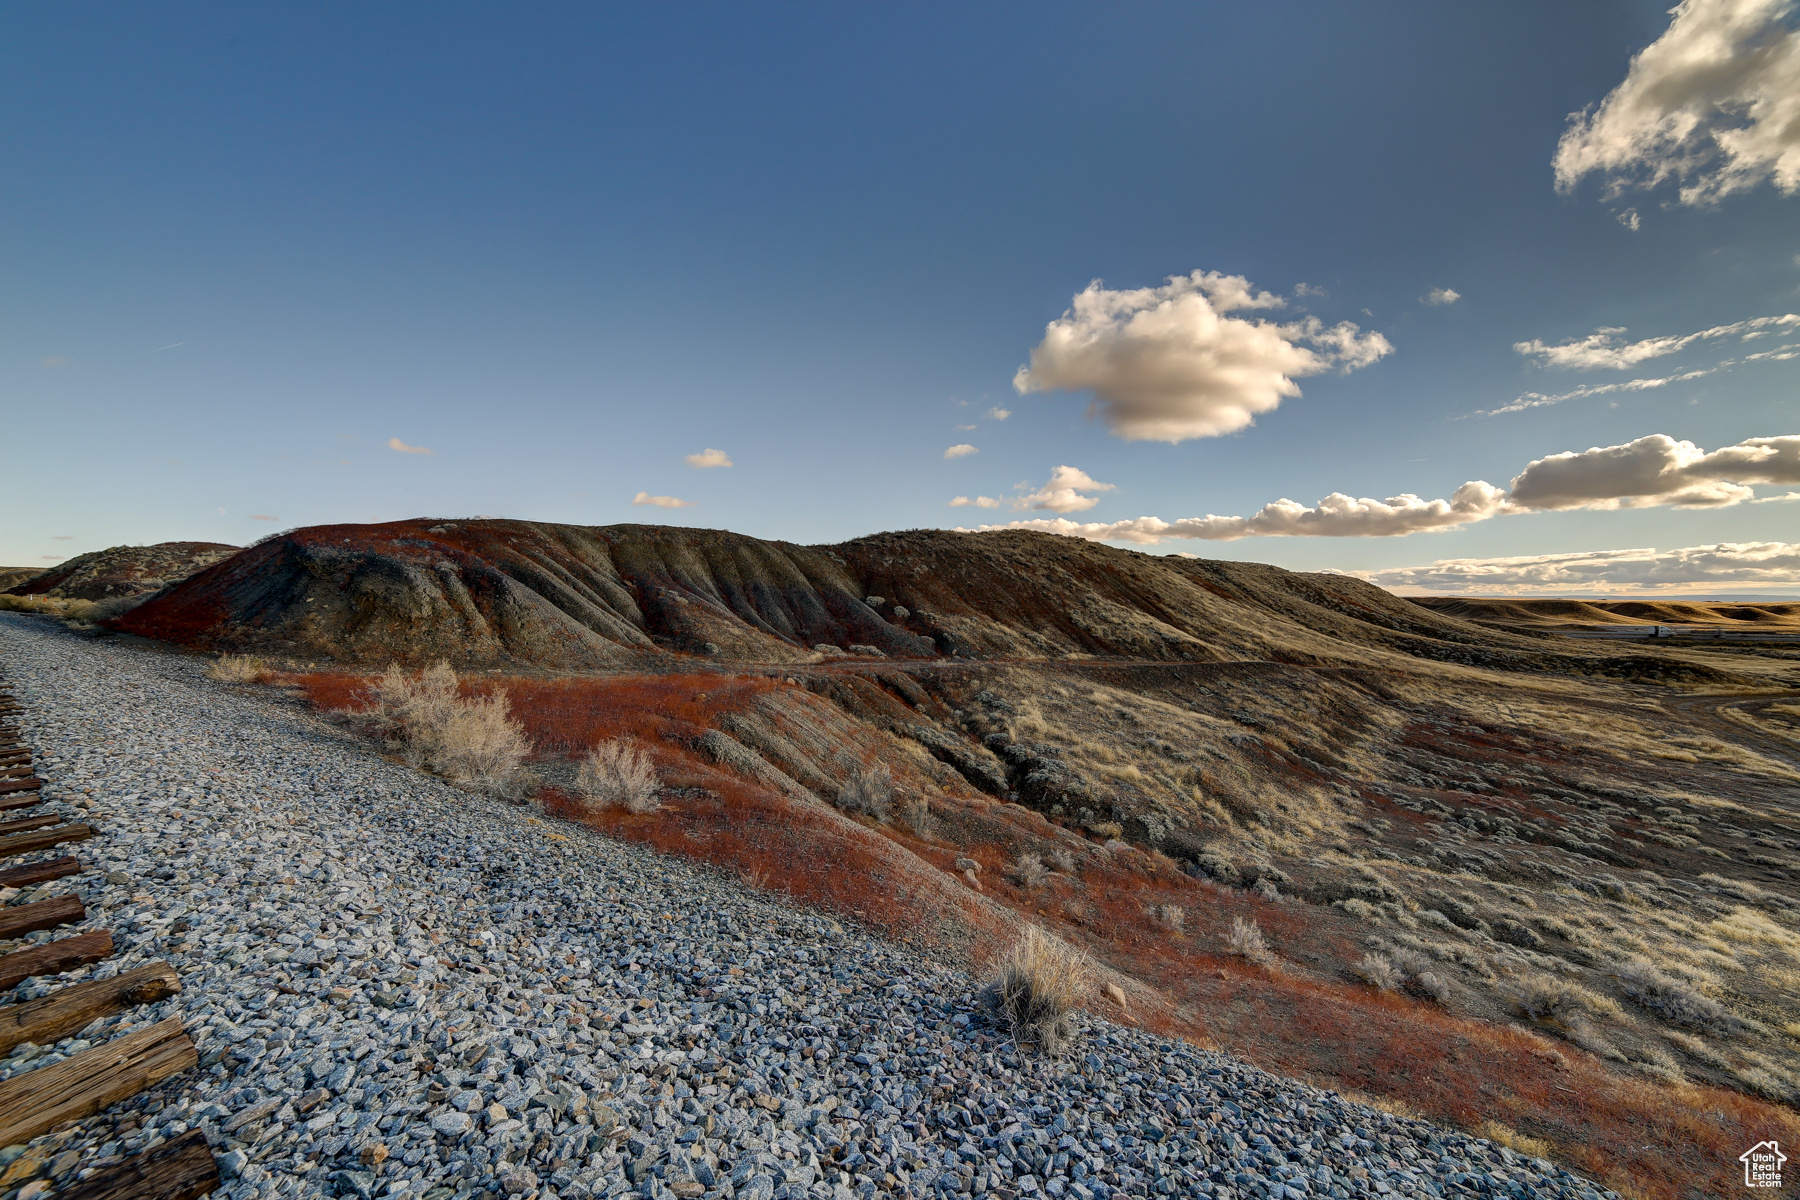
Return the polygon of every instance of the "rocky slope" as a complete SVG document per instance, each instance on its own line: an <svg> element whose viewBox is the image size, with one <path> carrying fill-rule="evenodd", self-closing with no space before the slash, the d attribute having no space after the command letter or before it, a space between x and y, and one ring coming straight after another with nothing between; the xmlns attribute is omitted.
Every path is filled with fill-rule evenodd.
<svg viewBox="0 0 1800 1200"><path fill-rule="evenodd" d="M27 1147L7 1184L64 1190L100 1162L200 1127L222 1158L228 1200L321 1195L466 1200L481 1197L699 1196L727 1200L894 1195L1291 1197L1474 1196L1612 1197L1589 1181L1477 1137L1390 1115L1215 1053L1092 1020L1071 1059L1053 1064L1024 1055L978 1011L968 976L812 914L762 899L730 881L445 785L388 762L278 699L206 682L195 662L77 638L54 626L0 614L0 663L27 705L26 730L56 805L102 813L104 834L84 848L103 869L76 880L95 925L114 929L121 952L93 972L116 972L165 955L183 972L182 994L83 1031L92 1040L180 1013L198 1040L202 1067ZM0 1073L42 1069L83 1046L81 1040L15 1050ZM50 990L29 980L14 999Z"/></svg>
<svg viewBox="0 0 1800 1200"><path fill-rule="evenodd" d="M57 566L8 584L7 594L46 596L59 599L100 600L147 595L183 580L202 569L238 553L240 548L232 545L201 542L171 542L145 546L119 546L78 556Z"/></svg>

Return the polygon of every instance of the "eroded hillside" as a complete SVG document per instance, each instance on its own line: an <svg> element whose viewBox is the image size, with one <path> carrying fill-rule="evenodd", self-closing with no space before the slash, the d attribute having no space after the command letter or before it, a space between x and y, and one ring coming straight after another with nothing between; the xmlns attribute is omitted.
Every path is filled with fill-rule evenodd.
<svg viewBox="0 0 1800 1200"><path fill-rule="evenodd" d="M274 655L322 708L356 708L368 667L445 658L479 671L474 690L506 692L534 742L540 804L978 961L1026 918L1092 950L1121 984L1113 1015L1220 1044L1268 1066L1389 1097L1474 1128L1491 1119L1550 1141L1561 1156L1647 1195L1685 1195L1678 1183L1758 1129L1793 1130L1800 1088L1800 667L1780 648L1611 646L1477 624L1340 576L1138 554L1037 534L889 533L829 547L798 547L710 531L424 521L301 530L216 565L113 623L120 629L203 648ZM615 737L649 746L668 792L660 813L587 813L569 790L576 758ZM892 773L892 802L876 812L842 802L852 779L878 765ZM1262 950L1233 930L1242 921L1262 932Z"/></svg>

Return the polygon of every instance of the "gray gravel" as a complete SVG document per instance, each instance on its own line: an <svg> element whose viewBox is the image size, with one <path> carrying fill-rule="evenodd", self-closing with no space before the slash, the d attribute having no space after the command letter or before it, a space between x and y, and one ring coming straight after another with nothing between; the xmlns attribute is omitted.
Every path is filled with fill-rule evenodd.
<svg viewBox="0 0 1800 1200"><path fill-rule="evenodd" d="M5 897L15 904L75 888L121 949L95 976L166 957L184 976L183 994L48 1047L21 1047L0 1070L22 1072L178 1012L200 1048L202 1067L70 1129L0 1153L0 1199L34 1200L102 1163L198 1126L207 1132L229 1180L220 1196L589 1197L607 1196L834 1197L957 1193L1005 1197L1486 1195L1612 1197L1589 1182L1482 1140L1382 1113L1218 1055L1097 1021L1086 1024L1074 1055L1052 1065L1025 1056L975 1009L972 980L819 915L767 900L733 882L405 770L273 692L206 681L200 661L72 634L43 619L0 613L0 670L29 707L24 723L57 806L99 818L104 834L80 849L97 871ZM10 1000L47 993L67 978L27 981Z"/></svg>

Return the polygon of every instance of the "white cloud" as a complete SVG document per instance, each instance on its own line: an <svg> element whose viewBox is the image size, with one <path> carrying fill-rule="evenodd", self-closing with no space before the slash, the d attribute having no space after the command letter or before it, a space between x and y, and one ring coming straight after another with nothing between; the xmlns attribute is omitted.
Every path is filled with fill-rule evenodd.
<svg viewBox="0 0 1800 1200"><path fill-rule="evenodd" d="M662 508L683 508L692 506L692 502L671 496L655 496L641 490L635 496L632 502L633 506L652 506Z"/></svg>
<svg viewBox="0 0 1800 1200"><path fill-rule="evenodd" d="M1293 295L1297 298L1324 298L1328 296L1327 290L1323 287L1302 282L1297 284L1293 290Z"/></svg>
<svg viewBox="0 0 1800 1200"><path fill-rule="evenodd" d="M699 469L724 468L734 467L734 463L722 449L708 448L701 452L685 455L685 461L689 467Z"/></svg>
<svg viewBox="0 0 1800 1200"><path fill-rule="evenodd" d="M410 446L397 437L393 437L388 440L387 444L388 448L394 451L407 454L430 455L434 454L433 450L420 446Z"/></svg>
<svg viewBox="0 0 1800 1200"><path fill-rule="evenodd" d="M1445 559L1428 566L1356 573L1384 587L1422 589L1438 592L1510 594L1540 592L1560 593L1622 588L1660 589L1700 586L1778 586L1800 584L1800 543L1761 542L1712 544L1664 551L1648 548L1482 559Z"/></svg>
<svg viewBox="0 0 1800 1200"><path fill-rule="evenodd" d="M1616 219L1630 231L1635 232L1641 228L1641 217L1635 208L1628 208L1616 214Z"/></svg>
<svg viewBox="0 0 1800 1200"><path fill-rule="evenodd" d="M1647 360L1679 352L1699 342L1734 337L1747 340L1784 327L1800 326L1800 314L1782 314L1717 326L1687 335L1667 336L1623 343L1615 336L1627 331L1620 327L1602 328L1585 337L1550 346L1537 339L1514 343L1515 352L1538 359L1540 365L1562 368L1602 368L1625 369Z"/></svg>
<svg viewBox="0 0 1800 1200"><path fill-rule="evenodd" d="M1658 433L1620 445L1552 455L1532 461L1511 482L1510 491L1480 480L1466 482L1447 499L1426 499L1410 493L1379 500L1332 493L1311 507L1283 498L1246 517L1212 515L1165 520L1151 515L1111 522L1075 522L1064 517L1024 519L981 529L1027 529L1093 540L1156 544L1168 539L1233 540L1249 537L1396 537L1450 529L1504 515L1578 508L1726 507L1754 500L1753 484L1800 485L1800 435L1752 438L1711 452ZM1098 500L1080 493L1107 489L1073 468L1059 467L1045 488L1014 501L1014 506L1068 514L1093 507ZM1800 499L1800 493L1768 500ZM953 506L970 503L960 496Z"/></svg>
<svg viewBox="0 0 1800 1200"><path fill-rule="evenodd" d="M983 496L970 497L964 496L956 496L949 503L949 507L959 507L972 506L986 509L999 508L1001 503L998 498Z"/></svg>
<svg viewBox="0 0 1800 1200"><path fill-rule="evenodd" d="M1534 392L1526 393L1506 405L1494 409L1477 411L1468 416L1483 417L1508 414L1595 395L1650 390L1711 375L1731 364L1727 363L1719 367L1703 368L1664 377L1643 378L1607 384L1583 386L1563 393L1547 394Z"/></svg>
<svg viewBox="0 0 1800 1200"><path fill-rule="evenodd" d="M1001 407L994 407L989 409L985 415L990 419L997 421L1004 421L1012 415L1011 410Z"/></svg>
<svg viewBox="0 0 1800 1200"><path fill-rule="evenodd" d="M1285 307L1285 301L1269 292L1257 292L1244 277L1199 272L1170 278L1163 287L1114 291L1095 281L1075 297L1070 310L1047 326L1043 340L1032 349L1030 365L1019 369L1012 383L1020 394L1052 390L1093 390L1093 411L1122 439L1171 442L1223 435L1243 428L1301 390L1293 380L1339 367L1348 370L1370 364L1393 350L1386 338L1347 322L1328 327L1314 316L1283 324L1227 314Z"/></svg>
<svg viewBox="0 0 1800 1200"><path fill-rule="evenodd" d="M1018 509L1035 509L1063 513L1088 510L1098 504L1099 499L1082 493L1117 490L1115 485L1095 481L1080 469L1060 464L1054 469L1050 478L1044 485L1014 499L1011 504Z"/></svg>
<svg viewBox="0 0 1800 1200"><path fill-rule="evenodd" d="M1758 437L1710 452L1659 433L1624 444L1553 455L1533 461L1511 482L1512 501L1517 507L1544 510L1579 508L1630 508L1651 506L1718 507L1741 503L1754 497L1750 484L1800 484L1800 436Z"/></svg>
<svg viewBox="0 0 1800 1200"><path fill-rule="evenodd" d="M1150 516L1115 522L1078 523L1063 518L1026 520L986 528L1022 528L1097 540L1155 544L1167 539L1235 540L1251 536L1390 537L1448 528L1489 518L1506 508L1506 492L1485 482L1472 481L1457 489L1450 500L1427 500L1408 494L1381 501L1333 493L1311 508L1286 499L1268 504L1250 517L1209 516L1168 521Z"/></svg>
<svg viewBox="0 0 1800 1200"><path fill-rule="evenodd" d="M1449 306L1461 298L1460 294L1453 289L1442 287L1430 289L1421 299L1422 303L1433 306Z"/></svg>
<svg viewBox="0 0 1800 1200"><path fill-rule="evenodd" d="M1558 189L1567 191L1590 173L1607 179L1607 196L1616 197L1631 187L1651 188L1675 179L1681 203L1700 206L1770 179L1786 195L1800 191L1800 29L1793 23L1794 0L1682 0L1666 33L1632 59L1625 79L1595 109L1573 114L1553 159Z"/></svg>
<svg viewBox="0 0 1800 1200"><path fill-rule="evenodd" d="M950 446L943 453L943 459L952 459L974 455L980 453L974 445L964 443Z"/></svg>

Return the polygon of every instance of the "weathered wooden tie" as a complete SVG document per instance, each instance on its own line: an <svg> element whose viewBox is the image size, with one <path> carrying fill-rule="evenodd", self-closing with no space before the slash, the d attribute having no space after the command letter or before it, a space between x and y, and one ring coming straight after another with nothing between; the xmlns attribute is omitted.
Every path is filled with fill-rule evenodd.
<svg viewBox="0 0 1800 1200"><path fill-rule="evenodd" d="M58 825L64 823L61 814L51 813L31 816L0 822L0 837Z"/></svg>
<svg viewBox="0 0 1800 1200"><path fill-rule="evenodd" d="M0 1007L0 1054L6 1054L25 1041L44 1046L79 1032L95 1020L121 1012L132 1006L160 1001L181 992L181 985L174 969L167 962L157 962L109 979L91 981L66 987L44 997L22 1004Z"/></svg>
<svg viewBox="0 0 1800 1200"><path fill-rule="evenodd" d="M40 792L27 792L22 794L0 797L0 811L9 811L15 809L30 807L44 802L44 798Z"/></svg>
<svg viewBox="0 0 1800 1200"><path fill-rule="evenodd" d="M171 1017L143 1030L92 1047L58 1063L28 1071L0 1083L0 1142L10 1145L29 1141L63 1122L81 1120L199 1063L197 1052L179 1017Z"/></svg>
<svg viewBox="0 0 1800 1200"><path fill-rule="evenodd" d="M192 1130L60 1191L56 1200L197 1200L220 1186L220 1175L204 1135L200 1130Z"/></svg>
<svg viewBox="0 0 1800 1200"><path fill-rule="evenodd" d="M0 908L0 940L16 939L30 933L82 921L87 913L81 900L73 895L63 895L37 902Z"/></svg>
<svg viewBox="0 0 1800 1200"><path fill-rule="evenodd" d="M72 855L60 858L32 863L0 870L0 887L21 888L30 885L84 872L90 868Z"/></svg>
<svg viewBox="0 0 1800 1200"><path fill-rule="evenodd" d="M107 959L114 952L113 940L109 931L101 930L82 933L14 951L0 956L0 990L7 990L34 976L60 974Z"/></svg>
<svg viewBox="0 0 1800 1200"><path fill-rule="evenodd" d="M94 836L96 830L87 824L72 824L0 837L0 856L9 856L47 848L68 842L85 840Z"/></svg>

